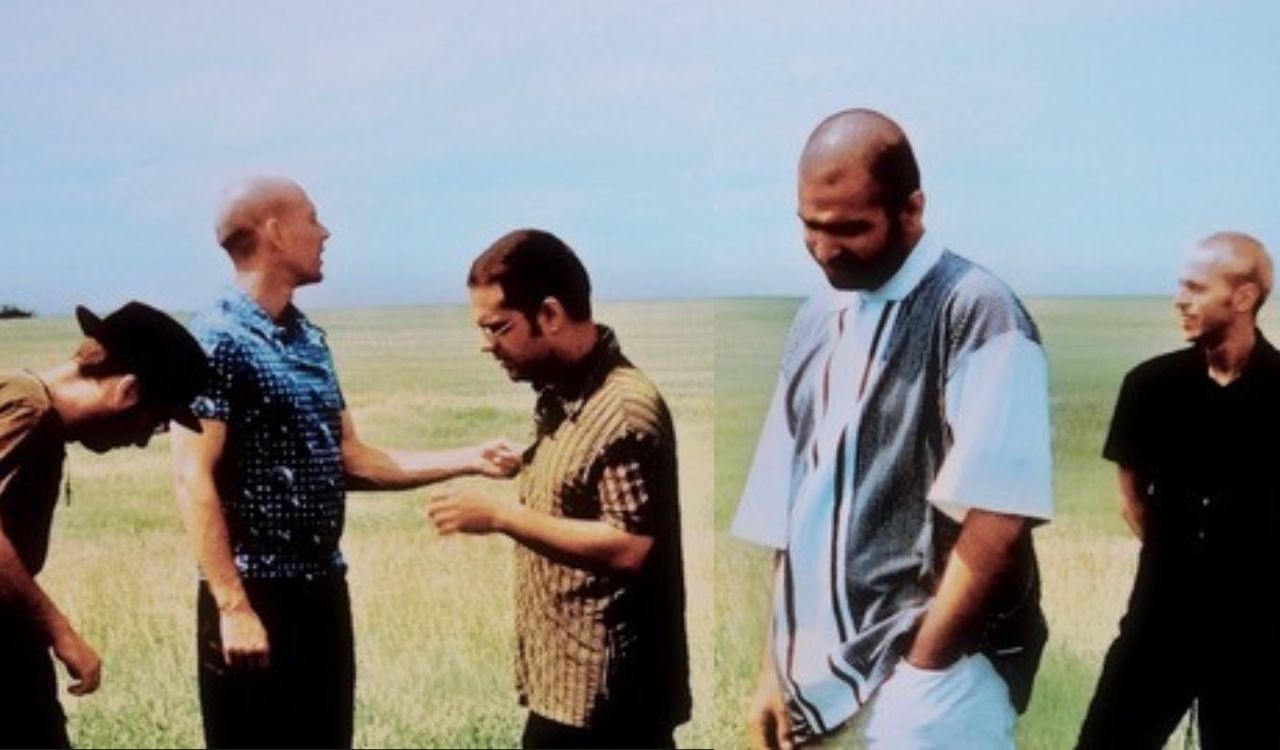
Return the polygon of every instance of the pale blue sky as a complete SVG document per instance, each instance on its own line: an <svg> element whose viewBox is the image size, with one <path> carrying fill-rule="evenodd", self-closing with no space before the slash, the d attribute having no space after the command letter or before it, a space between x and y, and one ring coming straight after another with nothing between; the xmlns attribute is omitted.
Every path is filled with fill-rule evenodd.
<svg viewBox="0 0 1280 750"><path fill-rule="evenodd" d="M82 3L73 14L30 1L7 5L0 31L0 253L6 269L0 299L60 313L79 301L103 308L136 296L176 310L200 307L229 275L229 264L212 240L211 219L222 187L242 174L291 174L307 187L331 230L325 282L300 296L307 307L448 302L464 300L463 276L472 257L507 229L533 225L556 231L580 251L603 298L803 293L818 283L795 222L794 163L805 136L822 115L847 106L871 106L898 118L914 140L925 180L929 229L1027 293L1164 293L1170 288L1181 249L1200 235L1222 228L1243 229L1280 248L1275 186L1280 176L1280 58L1273 39L1280 13L1267 3L1017 3L752 2L457 2L427 3Z"/></svg>
<svg viewBox="0 0 1280 750"><path fill-rule="evenodd" d="M788 2L785 14L770 2L737 3L716 17L717 238L723 259L716 289L722 293L809 289L820 279L805 256L795 218L795 160L811 128L826 114L851 106L870 106L894 117L905 127L915 146L927 199L926 226L949 245L990 267L1023 294L1171 294L1181 256L1190 243L1218 229L1248 230L1280 252L1280 46L1280 4L1224 2L977 2L899 2L818 3Z"/></svg>

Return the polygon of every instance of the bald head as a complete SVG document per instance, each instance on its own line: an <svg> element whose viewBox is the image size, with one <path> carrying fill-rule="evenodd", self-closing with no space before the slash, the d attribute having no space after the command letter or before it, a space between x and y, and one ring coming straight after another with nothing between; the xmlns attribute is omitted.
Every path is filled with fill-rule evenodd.
<svg viewBox="0 0 1280 750"><path fill-rule="evenodd" d="M1273 269L1271 260L1264 246L1252 236L1240 232L1227 231L1215 233L1201 240L1191 251L1192 263L1201 263L1220 273L1235 287L1250 283L1258 287L1258 296L1254 308L1255 313L1267 299L1273 283Z"/></svg>
<svg viewBox="0 0 1280 750"><path fill-rule="evenodd" d="M260 229L268 219L278 216L293 203L306 199L305 192L294 182L285 178L256 176L239 181L226 189L215 226L218 244L228 251L234 259L241 259L252 253L259 241Z"/></svg>
<svg viewBox="0 0 1280 750"><path fill-rule="evenodd" d="M799 166L801 179L834 184L855 175L868 174L879 193L879 202L891 211L899 210L920 186L918 166L906 135L894 121L880 113L867 109L850 109L833 114L822 121L808 138L802 153Z"/></svg>

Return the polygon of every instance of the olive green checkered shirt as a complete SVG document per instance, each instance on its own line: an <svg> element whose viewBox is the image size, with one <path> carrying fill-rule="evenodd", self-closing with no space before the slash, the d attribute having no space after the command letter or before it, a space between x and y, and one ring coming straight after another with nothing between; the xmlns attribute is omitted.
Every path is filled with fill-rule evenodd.
<svg viewBox="0 0 1280 750"><path fill-rule="evenodd" d="M556 516L602 521L630 533L654 537L654 543L639 574L626 574L557 561L519 545L516 554L516 682L522 703L541 716L576 727L598 726L623 712L677 725L688 718L690 707L678 501L675 434L669 411L656 387L622 355L612 332L601 325L599 343L583 362L540 390L537 411L538 436L528 452L519 480L521 502L534 510Z"/></svg>

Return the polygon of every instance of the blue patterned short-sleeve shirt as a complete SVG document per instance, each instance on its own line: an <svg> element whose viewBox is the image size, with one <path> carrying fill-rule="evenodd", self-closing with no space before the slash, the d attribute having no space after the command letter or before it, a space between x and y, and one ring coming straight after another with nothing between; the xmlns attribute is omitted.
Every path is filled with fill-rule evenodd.
<svg viewBox="0 0 1280 750"><path fill-rule="evenodd" d="M345 490L341 448L341 417L345 405L323 331L290 304L279 322L272 320L256 302L236 288L227 288L211 308L195 316L189 327L211 360L210 388L193 403L193 411L200 418L225 422L227 429L226 444L215 474L234 560L240 575L253 578L311 578L345 569L339 546L345 511Z"/></svg>

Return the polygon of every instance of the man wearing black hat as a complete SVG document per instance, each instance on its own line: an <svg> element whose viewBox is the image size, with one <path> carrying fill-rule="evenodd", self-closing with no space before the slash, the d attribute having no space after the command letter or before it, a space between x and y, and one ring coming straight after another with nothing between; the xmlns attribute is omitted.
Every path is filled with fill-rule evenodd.
<svg viewBox="0 0 1280 750"><path fill-rule="evenodd" d="M34 579L44 565L67 442L79 442L96 453L132 444L144 447L152 433L169 418L199 428L187 405L207 379L207 361L195 340L174 319L144 304L133 301L102 319L80 306L75 312L86 337L69 360L41 372L22 371L0 372L0 747L68 747L69 742L49 650L65 667L73 680L68 691L77 696L92 693L99 684L101 664L98 656Z"/></svg>

